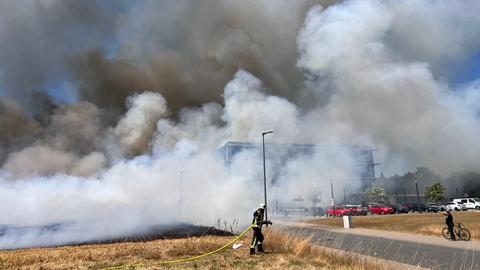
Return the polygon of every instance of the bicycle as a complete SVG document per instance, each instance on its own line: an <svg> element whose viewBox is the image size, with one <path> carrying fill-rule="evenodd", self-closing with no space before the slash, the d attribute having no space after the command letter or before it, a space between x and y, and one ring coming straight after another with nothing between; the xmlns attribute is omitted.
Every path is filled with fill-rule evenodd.
<svg viewBox="0 0 480 270"><path fill-rule="evenodd" d="M469 241L471 236L471 235L468 229L464 228L462 228L462 224L458 222L457 226L454 226L453 230L460 240ZM448 227L444 227L442 231L442 234L445 239L451 239Z"/></svg>

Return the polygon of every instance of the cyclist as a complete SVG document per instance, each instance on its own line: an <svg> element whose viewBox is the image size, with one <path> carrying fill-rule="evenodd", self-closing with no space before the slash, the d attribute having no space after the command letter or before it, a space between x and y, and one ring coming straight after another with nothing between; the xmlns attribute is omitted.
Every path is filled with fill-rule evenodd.
<svg viewBox="0 0 480 270"><path fill-rule="evenodd" d="M448 227L449 233L452 241L456 241L454 230L454 224L453 217L451 213L451 210L447 209L446 208L446 213L442 214L446 216L445 222Z"/></svg>

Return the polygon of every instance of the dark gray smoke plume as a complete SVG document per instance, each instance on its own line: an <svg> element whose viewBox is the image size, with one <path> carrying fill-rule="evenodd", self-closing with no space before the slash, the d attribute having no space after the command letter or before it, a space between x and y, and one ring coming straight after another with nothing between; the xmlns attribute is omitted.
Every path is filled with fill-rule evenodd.
<svg viewBox="0 0 480 270"><path fill-rule="evenodd" d="M114 57L108 57L105 51L95 49L72 58L71 64L74 78L78 81L80 88L80 96L103 107L123 108L125 98L132 94L146 89L159 92L167 101L171 110L175 112L185 107L198 106L207 102L221 102L220 96L224 86L238 69L245 69L263 80L272 93L293 98L292 89L298 89L301 82L301 76L295 66L297 56L295 39L306 12L313 2L305 0L277 5L272 1L232 1L211 0L202 2L194 1L177 1L171 2L141 1L117 24L118 54Z"/></svg>

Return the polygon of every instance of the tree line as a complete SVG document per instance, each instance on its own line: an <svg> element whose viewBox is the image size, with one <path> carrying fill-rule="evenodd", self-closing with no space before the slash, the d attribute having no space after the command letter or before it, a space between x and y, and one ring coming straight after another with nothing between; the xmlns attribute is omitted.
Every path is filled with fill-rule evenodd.
<svg viewBox="0 0 480 270"><path fill-rule="evenodd" d="M452 173L448 176L444 176L426 167L417 167L415 171L406 173L403 175L394 175L390 177L385 177L382 173L378 179L364 191L372 197L380 197L385 196L385 191L403 193L416 193L416 183L419 187L419 193L425 194L425 198L432 202L441 202L451 198L460 197L480 197L480 173L476 172L458 172Z"/></svg>

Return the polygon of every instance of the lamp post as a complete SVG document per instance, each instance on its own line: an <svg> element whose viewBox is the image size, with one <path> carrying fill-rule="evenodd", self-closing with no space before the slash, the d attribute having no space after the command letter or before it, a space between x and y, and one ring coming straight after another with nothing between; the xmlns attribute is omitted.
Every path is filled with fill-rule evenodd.
<svg viewBox="0 0 480 270"><path fill-rule="evenodd" d="M333 180L331 179L331 204L333 211L333 215L335 218L336 214L335 206L334 197L333 184ZM328 218L328 214L327 212L327 216Z"/></svg>
<svg viewBox="0 0 480 270"><path fill-rule="evenodd" d="M418 186L418 182L415 182L416 187L417 199L417 203L419 208L419 212L422 213L421 207L420 204L420 200Z"/></svg>
<svg viewBox="0 0 480 270"><path fill-rule="evenodd" d="M266 175L265 156L265 135L272 133L273 133L273 131L269 131L267 132L262 132L262 137L263 155L263 166L264 184L264 195L265 213L265 220L268 220L267 209L267 199L266 180ZM268 227L268 224L265 225Z"/></svg>

